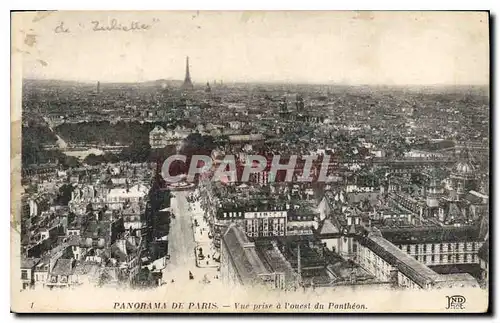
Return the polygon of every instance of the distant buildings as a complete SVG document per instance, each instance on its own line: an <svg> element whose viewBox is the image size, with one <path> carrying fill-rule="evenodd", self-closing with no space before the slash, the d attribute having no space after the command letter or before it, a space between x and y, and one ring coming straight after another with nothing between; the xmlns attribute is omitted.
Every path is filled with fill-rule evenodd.
<svg viewBox="0 0 500 323"><path fill-rule="evenodd" d="M125 203L138 203L144 201L150 189L146 185L139 184L129 187L127 183L127 187L121 188L114 188L110 189L106 196L106 201L113 209L115 205L121 205L118 207L122 208Z"/></svg>
<svg viewBox="0 0 500 323"><path fill-rule="evenodd" d="M303 97L301 95L297 94L296 97L296 111L299 112L303 112L305 106Z"/></svg>
<svg viewBox="0 0 500 323"><path fill-rule="evenodd" d="M486 237L490 212L486 167L469 156L456 156L457 140L440 140L435 145L429 135L450 138L488 133L487 124L470 126L463 117L476 112L480 123L487 119L487 103L477 101L478 109L468 106L462 114L441 111L445 105L459 105L451 99L436 109L436 98L411 93L399 94L343 90L331 92L316 86L249 85L213 83L194 91L187 57L184 82L166 81L147 83L129 90L120 85L107 84L104 92L98 87L70 87L66 90L35 86L25 93L44 90L23 102L33 111L44 110L54 128L66 129L64 137L80 140L73 129L104 129L106 134L120 134L118 139L89 136L70 146L90 152L92 147L117 155L133 141L137 132L153 149L180 148L191 132L213 137L212 158L215 169L228 154L236 156L238 179L251 154L266 156L269 166L257 174L251 174L248 182L213 182L202 177L192 198L199 204L215 247L221 254L220 275L223 282L239 286L259 285L280 289L293 289L302 286L322 288L344 285L374 284L404 288L438 288L476 285L488 277L489 243ZM150 180L160 184L159 161L155 178L152 165L123 163L70 168L48 160L32 165L33 159L23 167L25 191L23 198L21 276L24 288L41 286L66 287L82 284L107 285L132 284L142 267L152 268L155 259L167 256L170 203ZM293 175L294 181L302 174L305 155L319 157L311 168L310 176L317 180L322 160L328 155L328 180L323 183L285 183L284 172L270 173L269 168L273 155L280 155L284 164L294 155L300 156ZM42 149L58 151L53 142L46 142ZM27 127L37 122L38 114L34 114ZM477 149L488 145L478 138ZM75 154L66 148L66 155Z"/></svg>
<svg viewBox="0 0 500 323"><path fill-rule="evenodd" d="M163 148L167 146L169 142L168 140L167 131L163 128L161 126L157 126L150 132L149 137L149 143L152 149L159 149Z"/></svg>
<svg viewBox="0 0 500 323"><path fill-rule="evenodd" d="M55 163L49 163L32 165L26 166L28 167L23 167L22 172L23 177L36 176L43 178L48 178L58 173L57 172L62 167L57 162Z"/></svg>
<svg viewBox="0 0 500 323"><path fill-rule="evenodd" d="M152 149L160 149L164 148L168 146L173 146L177 145L191 133L191 131L178 127L173 130L166 130L162 127L157 125L149 134L149 143Z"/></svg>

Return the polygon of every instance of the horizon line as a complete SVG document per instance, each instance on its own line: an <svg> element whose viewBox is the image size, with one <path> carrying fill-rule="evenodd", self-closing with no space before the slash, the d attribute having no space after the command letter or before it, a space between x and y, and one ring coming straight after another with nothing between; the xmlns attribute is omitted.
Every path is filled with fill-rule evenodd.
<svg viewBox="0 0 500 323"><path fill-rule="evenodd" d="M286 85L316 85L339 86L351 86L396 87L490 87L490 83L471 83L467 84L439 83L409 84L374 83L347 83L331 81L324 82L290 81L286 80L266 81L261 80L243 81L226 81L218 79L214 79L217 81L223 81L223 84L263 84ZM23 84L26 81L48 81L71 82L85 84L94 84L98 82L101 84L137 84L162 81L177 82L182 83L184 80L172 79L156 79L137 81L113 81L91 80L60 79L54 78L44 78L22 77ZM193 81L194 86L197 83L202 86L206 85L207 81L210 85L214 84L209 80L202 82Z"/></svg>

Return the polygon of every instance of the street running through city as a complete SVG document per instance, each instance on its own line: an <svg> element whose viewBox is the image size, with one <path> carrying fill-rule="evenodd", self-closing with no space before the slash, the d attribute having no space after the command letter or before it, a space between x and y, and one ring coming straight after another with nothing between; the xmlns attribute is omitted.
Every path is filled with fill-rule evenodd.
<svg viewBox="0 0 500 323"><path fill-rule="evenodd" d="M173 284L177 290L183 286L196 284L207 285L214 285L220 283L218 268L218 264L213 259L211 240L208 236L208 225L204 222L198 202L191 203L186 199L194 191L181 191L172 193L171 204L171 211L175 215L172 219L169 235L169 252L170 258L166 263L166 267L162 270L162 287L171 288ZM204 256L203 261L200 260L199 253L200 246ZM194 225L196 219L198 226ZM193 279L190 279L191 272Z"/></svg>

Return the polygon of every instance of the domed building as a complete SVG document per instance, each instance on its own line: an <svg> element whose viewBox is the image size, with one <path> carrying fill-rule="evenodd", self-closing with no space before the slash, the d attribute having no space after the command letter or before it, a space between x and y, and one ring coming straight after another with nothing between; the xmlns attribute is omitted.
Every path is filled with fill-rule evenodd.
<svg viewBox="0 0 500 323"><path fill-rule="evenodd" d="M461 158L454 166L449 177L448 182L448 188L451 194L458 198L459 198L463 195L469 191L477 189L478 175L477 169L470 160L468 152L465 152L467 158Z"/></svg>
<svg viewBox="0 0 500 323"><path fill-rule="evenodd" d="M467 161L460 161L456 163L453 169L453 173L461 176L470 177L475 177L475 173L476 171L475 167L471 162Z"/></svg>

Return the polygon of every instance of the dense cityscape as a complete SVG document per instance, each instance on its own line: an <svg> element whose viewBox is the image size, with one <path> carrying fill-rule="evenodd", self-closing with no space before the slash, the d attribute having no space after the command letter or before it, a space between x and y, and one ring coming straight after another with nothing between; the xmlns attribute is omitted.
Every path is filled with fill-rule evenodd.
<svg viewBox="0 0 500 323"><path fill-rule="evenodd" d="M75 288L82 285L133 288L168 288L172 285L194 284L269 288L291 291L313 289L368 287L434 289L454 287L487 287L489 256L489 96L487 87L406 87L260 83L256 84L232 83L221 80L196 80L196 68L186 59L184 81L162 80L138 83L83 83L68 81L25 79L23 84L22 139L21 275L23 289ZM212 159L211 173L228 155L236 156L237 181L215 181L201 173L193 181L167 182L161 172L164 160L173 155L185 155L189 161L172 164L169 172L185 176L192 155L207 155ZM268 161L279 154L283 165L296 155L299 160L290 182L285 171L272 172L268 167L243 181L241 175L250 155L265 156ZM299 181L305 160L313 155L315 160L311 168L312 181ZM328 181L318 181L319 164L326 160Z"/></svg>

